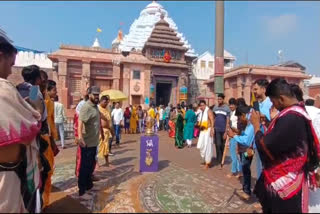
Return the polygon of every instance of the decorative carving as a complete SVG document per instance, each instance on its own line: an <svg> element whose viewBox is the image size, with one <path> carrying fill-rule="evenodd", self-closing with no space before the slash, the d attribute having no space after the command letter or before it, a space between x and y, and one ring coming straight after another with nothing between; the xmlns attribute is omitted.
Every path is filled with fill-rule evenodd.
<svg viewBox="0 0 320 214"><path fill-rule="evenodd" d="M140 90L140 82L136 82L135 87L134 85L134 90L135 92L139 92Z"/></svg>
<svg viewBox="0 0 320 214"><path fill-rule="evenodd" d="M163 60L167 63L169 63L171 60L171 56L169 51L166 51L163 57Z"/></svg>
<svg viewBox="0 0 320 214"><path fill-rule="evenodd" d="M152 149L147 149L146 153L146 157L145 162L147 166L151 166L151 165L153 161L153 159L151 155Z"/></svg>
<svg viewBox="0 0 320 214"><path fill-rule="evenodd" d="M180 79L181 85L182 86L187 86L187 75L186 77L185 73L181 73Z"/></svg>

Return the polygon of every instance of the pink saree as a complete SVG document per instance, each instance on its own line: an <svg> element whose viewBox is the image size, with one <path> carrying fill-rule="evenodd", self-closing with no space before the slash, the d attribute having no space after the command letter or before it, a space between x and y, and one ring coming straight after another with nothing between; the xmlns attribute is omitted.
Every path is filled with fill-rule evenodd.
<svg viewBox="0 0 320 214"><path fill-rule="evenodd" d="M36 199L35 212L41 212L39 188L41 184L40 181L40 174L38 165L39 149L35 140L40 128L40 123L37 122L41 120L41 114L35 110L22 98L13 84L6 80L0 78L0 148L6 146L18 144L24 144L26 149L27 165L26 171L28 186L28 191L33 194L36 194ZM26 208L27 204L23 201L20 184L20 180L16 174L12 171L4 171L6 170L0 172L0 212L27 212ZM0 164L0 168L6 168Z"/></svg>

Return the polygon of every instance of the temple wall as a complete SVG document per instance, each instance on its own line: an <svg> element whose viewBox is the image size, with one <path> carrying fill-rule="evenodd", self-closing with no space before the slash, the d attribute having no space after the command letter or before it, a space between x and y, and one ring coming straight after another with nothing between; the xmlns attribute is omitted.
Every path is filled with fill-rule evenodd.
<svg viewBox="0 0 320 214"><path fill-rule="evenodd" d="M249 103L250 105L251 97L252 85L255 80L262 78L266 78L269 82L278 77L273 76L265 75L254 75L245 74L241 75L237 75L236 77L230 77L225 79L225 100L227 103L229 99L233 97L237 99L238 98L243 97L248 105ZM285 77L285 78L289 83L293 83L298 84L302 89L303 87L303 79L299 78Z"/></svg>

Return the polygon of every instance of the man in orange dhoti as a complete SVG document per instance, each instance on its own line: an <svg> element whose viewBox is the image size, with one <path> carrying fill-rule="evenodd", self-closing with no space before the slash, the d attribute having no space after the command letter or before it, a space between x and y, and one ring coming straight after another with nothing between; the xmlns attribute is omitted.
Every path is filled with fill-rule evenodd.
<svg viewBox="0 0 320 214"><path fill-rule="evenodd" d="M110 100L109 96L102 96L100 99L100 103L98 107L101 115L101 125L103 132L104 138L101 134L100 137L99 148L98 152L98 156L105 159L105 166L109 166L109 158L108 160L109 152L109 139L112 137L111 132L112 123L111 122L111 114L108 109L109 100Z"/></svg>

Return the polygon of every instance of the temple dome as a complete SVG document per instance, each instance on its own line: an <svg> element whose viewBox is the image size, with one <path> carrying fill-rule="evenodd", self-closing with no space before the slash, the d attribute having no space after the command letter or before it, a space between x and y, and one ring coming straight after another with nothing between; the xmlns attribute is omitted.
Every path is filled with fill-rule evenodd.
<svg viewBox="0 0 320 214"><path fill-rule="evenodd" d="M141 11L140 16L143 15L154 15L161 12L163 14L168 15L168 12L165 10L164 10L163 6L158 3L155 1L153 1L153 2L147 5L145 9Z"/></svg>
<svg viewBox="0 0 320 214"><path fill-rule="evenodd" d="M168 23L170 28L174 30L177 34L177 36L181 39L180 41L184 43L188 49L186 53L187 56L198 56L195 52L191 47L186 41L187 41L183 35L183 34L178 32L178 28L173 20L169 17L168 12L164 9L162 5L154 1L149 4L141 11L140 15L137 20L136 18L131 25L128 34L124 36L118 48L122 51L130 51L133 49L140 51L142 50L146 42L150 36L155 26L155 24L159 22L162 15L164 20Z"/></svg>

